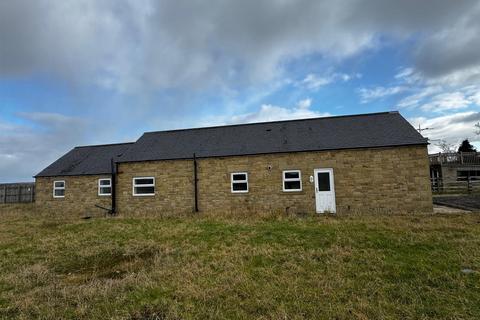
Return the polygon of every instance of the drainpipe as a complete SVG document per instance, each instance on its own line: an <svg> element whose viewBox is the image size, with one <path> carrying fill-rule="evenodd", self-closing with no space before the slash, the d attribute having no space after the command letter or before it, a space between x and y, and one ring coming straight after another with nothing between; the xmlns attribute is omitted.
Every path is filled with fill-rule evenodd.
<svg viewBox="0 0 480 320"><path fill-rule="evenodd" d="M116 183L117 165L114 160L115 159L111 158L111 214L114 215L116 214Z"/></svg>
<svg viewBox="0 0 480 320"><path fill-rule="evenodd" d="M195 212L197 212L199 211L198 206L198 188L197 169L197 164L196 155L194 152L193 156L194 172L194 196L195 208Z"/></svg>

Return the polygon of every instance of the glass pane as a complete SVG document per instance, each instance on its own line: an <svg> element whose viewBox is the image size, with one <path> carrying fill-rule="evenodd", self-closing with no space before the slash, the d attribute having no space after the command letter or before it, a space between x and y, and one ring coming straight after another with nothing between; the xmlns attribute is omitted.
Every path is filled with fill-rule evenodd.
<svg viewBox="0 0 480 320"><path fill-rule="evenodd" d="M135 179L135 183L136 185L147 184L153 184L153 179L151 178L147 178L143 179Z"/></svg>
<svg viewBox="0 0 480 320"><path fill-rule="evenodd" d="M62 181L56 181L55 183L55 187L62 188L63 188L65 183Z"/></svg>
<svg viewBox="0 0 480 320"><path fill-rule="evenodd" d="M63 189L56 189L55 192L55 196L64 196L65 194L65 190Z"/></svg>
<svg viewBox="0 0 480 320"><path fill-rule="evenodd" d="M235 174L234 173L233 178L234 181L239 180L246 180L246 174Z"/></svg>
<svg viewBox="0 0 480 320"><path fill-rule="evenodd" d="M299 172L287 172L283 173L285 174L285 179L298 179L299 177Z"/></svg>
<svg viewBox="0 0 480 320"><path fill-rule="evenodd" d="M318 187L319 191L330 191L330 174L327 172L319 172L318 174L317 172L318 178Z"/></svg>
<svg viewBox="0 0 480 320"><path fill-rule="evenodd" d="M104 179L100 180L100 185L106 186L110 186L110 184L111 184L109 179Z"/></svg>
<svg viewBox="0 0 480 320"><path fill-rule="evenodd" d="M154 194L155 190L153 186L151 187L135 187L135 194Z"/></svg>
<svg viewBox="0 0 480 320"><path fill-rule="evenodd" d="M285 190L297 190L301 188L301 185L300 181L286 181L284 182Z"/></svg>
<svg viewBox="0 0 480 320"><path fill-rule="evenodd" d="M111 187L101 187L100 190L100 194L111 194Z"/></svg>
<svg viewBox="0 0 480 320"><path fill-rule="evenodd" d="M236 191L247 191L248 187L247 183L234 183L233 186L233 190Z"/></svg>

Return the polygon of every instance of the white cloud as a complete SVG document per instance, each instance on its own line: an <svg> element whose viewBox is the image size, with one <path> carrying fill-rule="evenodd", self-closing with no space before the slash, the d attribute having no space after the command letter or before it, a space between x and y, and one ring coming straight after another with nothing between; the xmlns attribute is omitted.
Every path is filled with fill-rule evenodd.
<svg viewBox="0 0 480 320"><path fill-rule="evenodd" d="M408 96L401 99L397 105L400 108L415 108L419 107L421 103L425 101L434 94L439 92L443 89L442 88L438 86L429 86L425 87L420 87L422 88L415 90L418 91L414 94Z"/></svg>
<svg viewBox="0 0 480 320"><path fill-rule="evenodd" d="M473 143L480 146L480 136L475 134L475 123L480 122L480 112L469 111L471 112L462 112L439 116L437 117L415 117L408 120L415 128L419 125L423 128L430 128L422 132L422 134L430 139L429 152L440 152L439 148L435 145L440 140L444 140L454 145L458 146L463 139L468 139Z"/></svg>
<svg viewBox="0 0 480 320"><path fill-rule="evenodd" d="M398 94L406 90L406 87L400 86L387 87L377 86L379 87L369 88L362 88L358 89L358 93L360 94L361 102L362 103L366 103L383 98L394 95Z"/></svg>
<svg viewBox="0 0 480 320"><path fill-rule="evenodd" d="M326 112L321 112L311 109L312 103L312 99L308 98L299 101L293 106L280 106L269 104L262 104L257 111L231 116L218 116L205 118L199 122L201 127L202 126L249 123L274 121L283 120L287 120L322 117L328 116L332 115Z"/></svg>
<svg viewBox="0 0 480 320"><path fill-rule="evenodd" d="M473 102L467 98L464 93L456 91L458 92L445 93L439 94L432 97L431 101L421 106L421 110L425 111L442 112L450 110L456 110L466 108Z"/></svg>
<svg viewBox="0 0 480 320"><path fill-rule="evenodd" d="M468 98L471 102L476 104L476 105L480 106L480 91L479 89L475 89L478 91L476 93L472 93L472 94L468 96Z"/></svg>
<svg viewBox="0 0 480 320"><path fill-rule="evenodd" d="M314 74L308 74L302 81L303 84L308 88L314 90L318 89L321 87L331 83L334 80L330 77L320 77Z"/></svg>
<svg viewBox="0 0 480 320"><path fill-rule="evenodd" d="M2 131L0 138L0 182L16 182L20 180L25 181L32 180L32 176L38 172L74 146L84 140L85 132L85 122L79 119L55 113L44 113L35 112L31 113L21 113L17 116L26 124L12 124L4 121L0 123L0 127Z"/></svg>
<svg viewBox="0 0 480 320"><path fill-rule="evenodd" d="M313 74L313 73L309 74L302 80L300 84L313 91L320 89L322 87L335 82L340 81L346 82L355 79L361 78L363 76L358 73L355 74L337 73L330 72L324 75Z"/></svg>
<svg viewBox="0 0 480 320"><path fill-rule="evenodd" d="M425 112L442 112L453 111L470 107L474 105L480 106L480 87L473 85L465 87L438 85L428 85L424 83L418 83L417 86L409 89L411 91L415 91L415 93L402 98L397 104L397 108L415 109L419 109Z"/></svg>
<svg viewBox="0 0 480 320"><path fill-rule="evenodd" d="M443 0L435 2L435 10L431 10L431 2L410 0L389 2L378 0L345 2L341 1L316 1L300 0L295 2L274 0L258 1L251 0L239 1L212 0L208 3L199 1L109 0L102 1L90 0L34 0L0 1L0 76L43 74L54 75L66 80L98 85L121 91L143 91L175 88L194 89L206 86L234 88L248 84L271 81L282 77L285 63L306 56L316 54L334 62L382 45L382 39L401 41L417 34L421 45L416 54L415 69L430 78L443 77L460 72L469 79L479 74L480 60L478 55L480 39L478 34L480 5L474 0L457 1ZM312 88L319 88L330 80L319 77L312 82ZM346 82L351 75L342 75Z"/></svg>
<svg viewBox="0 0 480 320"><path fill-rule="evenodd" d="M297 107L298 109L302 109L305 110L310 108L312 101L312 99L308 98L303 100L302 100L298 102Z"/></svg>
<svg viewBox="0 0 480 320"><path fill-rule="evenodd" d="M469 82L466 76L469 71L463 71L453 72L441 77L427 78L418 71L412 68L403 68L394 78L404 86L408 86L409 90L416 92L403 98L396 104L400 108L408 108L412 109L417 108L427 112L443 112L451 110L457 110L466 108L474 104L480 106L480 83L471 79Z"/></svg>
<svg viewBox="0 0 480 320"><path fill-rule="evenodd" d="M329 113L323 113L310 109L312 101L311 99L306 99L298 102L296 106L292 107L285 107L268 104L263 104L258 111L232 117L229 122L232 123L246 123L259 122L283 120L310 118L329 116Z"/></svg>

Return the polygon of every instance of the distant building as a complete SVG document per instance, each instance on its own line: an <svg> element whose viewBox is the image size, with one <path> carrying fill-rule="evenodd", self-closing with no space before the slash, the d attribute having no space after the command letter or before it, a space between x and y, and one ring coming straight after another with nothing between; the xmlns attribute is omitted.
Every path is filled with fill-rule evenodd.
<svg viewBox="0 0 480 320"><path fill-rule="evenodd" d="M475 180L480 180L480 152L473 152L465 153L459 152L461 153L445 153L431 154L429 155L430 165L430 176L433 182L434 181L438 180L444 183L451 183L460 181Z"/></svg>

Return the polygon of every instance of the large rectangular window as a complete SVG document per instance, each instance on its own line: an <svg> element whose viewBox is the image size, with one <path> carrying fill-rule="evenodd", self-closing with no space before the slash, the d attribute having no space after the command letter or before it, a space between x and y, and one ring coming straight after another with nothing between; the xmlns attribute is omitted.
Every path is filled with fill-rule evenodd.
<svg viewBox="0 0 480 320"><path fill-rule="evenodd" d="M56 198L64 198L65 194L65 181L61 180L63 181L54 181L53 186L53 197Z"/></svg>
<svg viewBox="0 0 480 320"><path fill-rule="evenodd" d="M284 171L283 172L283 191L285 192L302 191L301 171L299 170L286 170Z"/></svg>
<svg viewBox="0 0 480 320"><path fill-rule="evenodd" d="M101 196L110 196L111 194L111 179L109 178L98 179L98 195Z"/></svg>
<svg viewBox="0 0 480 320"><path fill-rule="evenodd" d="M247 193L248 191L248 173L244 172L240 172L236 173L231 173L231 192L234 193Z"/></svg>
<svg viewBox="0 0 480 320"><path fill-rule="evenodd" d="M155 194L155 178L153 177L135 177L137 178L133 178L133 195L136 196L154 196Z"/></svg>

